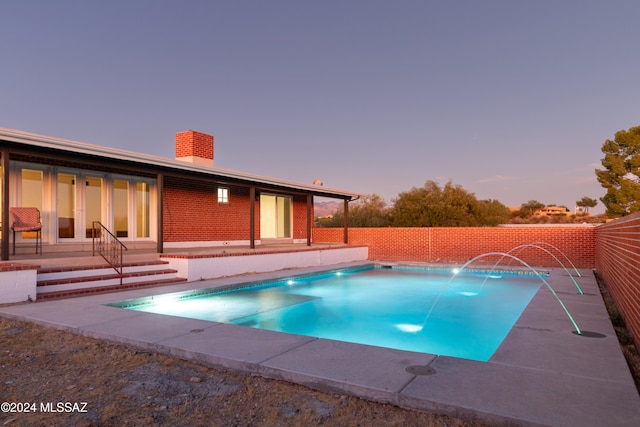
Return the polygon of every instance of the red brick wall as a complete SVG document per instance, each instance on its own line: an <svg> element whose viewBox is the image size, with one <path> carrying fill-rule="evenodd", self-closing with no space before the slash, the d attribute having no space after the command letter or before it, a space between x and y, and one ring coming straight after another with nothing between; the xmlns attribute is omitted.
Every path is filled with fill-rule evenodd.
<svg viewBox="0 0 640 427"><path fill-rule="evenodd" d="M293 239L307 239L307 200L306 196L302 195L303 196L298 195L293 197ZM311 218L313 218L313 208L312 206Z"/></svg>
<svg viewBox="0 0 640 427"><path fill-rule="evenodd" d="M420 228L349 228L349 245L364 245L369 247L369 260L448 263L463 263L476 256L490 252L506 252L517 246L524 244L544 242L560 249L579 268L593 268L595 261L594 247L595 243L594 227L588 226L516 226L512 227L444 227ZM529 247L513 254L533 266L561 266L556 260L546 252L538 248ZM326 242L343 242L343 228L314 228L313 233L313 241L317 243ZM566 266L571 267L563 256L549 246L539 245L551 252ZM477 263L494 263L497 257L477 259Z"/></svg>
<svg viewBox="0 0 640 427"><path fill-rule="evenodd" d="M214 136L190 130L183 132L176 133L176 158L187 157L193 156L213 160L214 158Z"/></svg>
<svg viewBox="0 0 640 427"><path fill-rule="evenodd" d="M164 242L219 241L250 240L250 210L249 189L245 187L225 186L229 191L229 203L219 203L217 199L217 184L169 177L165 179L163 212L164 218ZM305 195L295 195L292 201L293 239L307 239L307 200ZM255 203L255 238L260 240L260 203L258 198Z"/></svg>
<svg viewBox="0 0 640 427"><path fill-rule="evenodd" d="M603 279L623 318L627 327L634 339L636 346L640 346L640 212L600 226L596 229L596 269Z"/></svg>
<svg viewBox="0 0 640 427"><path fill-rule="evenodd" d="M165 242L213 241L250 240L249 188L229 186L229 203L219 203L217 199L217 184L173 178L166 178L164 185L164 202L163 206L164 224L164 238ZM255 202L255 214L256 239L258 239L260 230L259 211L259 201Z"/></svg>

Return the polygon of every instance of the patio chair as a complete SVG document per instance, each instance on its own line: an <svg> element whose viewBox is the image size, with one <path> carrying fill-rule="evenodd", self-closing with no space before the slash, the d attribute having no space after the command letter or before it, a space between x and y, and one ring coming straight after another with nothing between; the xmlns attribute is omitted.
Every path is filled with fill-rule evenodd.
<svg viewBox="0 0 640 427"><path fill-rule="evenodd" d="M11 229L13 232L13 255L15 255L16 239L16 232L36 232L36 255L40 250L40 255L42 255L42 225L40 217L40 213L37 208L23 207L10 207Z"/></svg>

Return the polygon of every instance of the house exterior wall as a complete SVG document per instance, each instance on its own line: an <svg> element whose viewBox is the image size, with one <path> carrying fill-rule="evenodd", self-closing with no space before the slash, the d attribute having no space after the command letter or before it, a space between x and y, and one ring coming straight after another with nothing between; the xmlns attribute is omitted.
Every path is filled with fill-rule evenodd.
<svg viewBox="0 0 640 427"><path fill-rule="evenodd" d="M250 209L249 188L245 187L224 185L229 191L229 203L220 203L217 199L217 190L220 186L214 183L169 177L165 179L163 196L164 241L168 243L177 242L241 242L250 240ZM293 238L299 240L307 238L307 208L306 195L295 195L292 200ZM255 201L255 239L260 240L260 204L258 196Z"/></svg>
<svg viewBox="0 0 640 427"><path fill-rule="evenodd" d="M625 322L627 327L634 339L636 346L640 346L640 212L639 212L600 226L596 229L596 269L606 284L611 295Z"/></svg>
<svg viewBox="0 0 640 427"><path fill-rule="evenodd" d="M293 196L293 231L292 235L293 239L297 240L306 239L307 237L307 201L306 196ZM314 217L313 214L313 209L312 207L311 215L312 221Z"/></svg>
<svg viewBox="0 0 640 427"><path fill-rule="evenodd" d="M224 186L229 189L229 203L219 203L217 199L217 184L176 178L166 178L164 186L163 208L164 226L163 230L165 242L211 242L216 241L225 242L250 240L250 212L249 189L244 187ZM255 201L255 223L256 239L259 235L259 201Z"/></svg>
<svg viewBox="0 0 640 427"><path fill-rule="evenodd" d="M559 248L579 268L593 268L595 264L595 235L593 226L509 226L505 227L477 227L389 228L349 228L349 245L361 245L369 247L369 260L418 262L451 263L461 264L476 256L490 252L506 252L519 245L540 242L544 242ZM560 265L548 253L538 248L528 247L514 255L533 266L555 267ZM343 242L343 228L313 228L313 243ZM476 260L478 264L495 263L496 257ZM562 261L567 264L554 250L546 248Z"/></svg>
<svg viewBox="0 0 640 427"><path fill-rule="evenodd" d="M265 215L262 227L266 236L287 236L276 241L307 241L309 232L308 198L314 195L349 200L354 194L340 190L264 177L223 169L214 169L214 136L192 130L176 133L176 160L164 159L127 151L8 129L0 128L0 146L2 150L2 190L0 216L8 216L8 207L26 204L40 209L43 217L45 253L91 249L90 225L92 221L99 220L132 248L149 248L166 244L173 247L261 244L260 193L289 198L292 203L279 205L279 209L291 205L291 216ZM63 204L58 203L56 177L62 177L65 187L76 187L75 193L70 190L64 194L74 194L74 200L67 196ZM8 233L5 227L0 235L0 258L9 260ZM217 201L219 184L230 190L228 204ZM264 228L273 218L278 222L278 233L268 233ZM248 196L253 187L257 196L253 203L254 219L250 218L252 203ZM21 175L23 169L41 174L39 178ZM21 191L24 187L40 185L42 190ZM87 179L88 186L75 185L75 181ZM75 233L66 232L72 220ZM19 236L17 246L19 251L24 245ZM97 192L99 179L103 189ZM78 216L70 215L70 211L78 212ZM281 231L282 226L292 227Z"/></svg>

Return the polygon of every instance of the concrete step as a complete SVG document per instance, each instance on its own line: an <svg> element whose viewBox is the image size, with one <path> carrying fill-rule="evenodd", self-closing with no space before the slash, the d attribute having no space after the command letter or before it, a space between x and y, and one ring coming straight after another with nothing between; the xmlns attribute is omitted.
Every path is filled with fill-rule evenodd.
<svg viewBox="0 0 640 427"><path fill-rule="evenodd" d="M79 265L59 267L38 268L38 282L61 280L71 278L96 276L113 274L116 271L112 267L103 263L104 264L86 265ZM139 272L156 270L160 266L164 266L169 265L167 261L154 260L156 261L146 261L123 263L123 272Z"/></svg>
<svg viewBox="0 0 640 427"><path fill-rule="evenodd" d="M43 281L38 280L37 284L38 294L43 293L56 291L76 289L86 287L120 285L120 276L112 269L109 274L103 274L92 276L70 277L63 279L59 279ZM152 270L140 272L125 272L122 276L122 284L145 282L149 282L158 280L158 276L162 276L163 279L177 278L177 271L172 269L163 269L161 270Z"/></svg>
<svg viewBox="0 0 640 427"><path fill-rule="evenodd" d="M177 284L178 283L186 282L186 279L182 278L170 278L172 279L167 279L145 282L128 283L121 285L100 286L51 292L45 293L38 292L37 297L38 301L57 299L84 296L95 294L114 292L148 287L152 287Z"/></svg>
<svg viewBox="0 0 640 427"><path fill-rule="evenodd" d="M54 297L58 298L142 287L184 282L186 279L178 277L176 270L167 268L168 262L156 260L152 261L130 262L123 265L123 273L122 277L112 268L103 264L93 265L42 268L38 270L37 279L37 298L40 300Z"/></svg>

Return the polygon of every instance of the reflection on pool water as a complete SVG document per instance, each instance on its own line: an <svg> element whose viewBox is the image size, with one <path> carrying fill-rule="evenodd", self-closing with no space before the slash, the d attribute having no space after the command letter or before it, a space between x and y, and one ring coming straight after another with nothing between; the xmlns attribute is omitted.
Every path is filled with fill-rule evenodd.
<svg viewBox="0 0 640 427"><path fill-rule="evenodd" d="M539 277L527 274L503 272L489 276L485 273L461 273L453 276L451 271L404 267L384 268L377 266L287 278L220 292L216 290L168 294L110 304L128 309L212 321L363 344L484 361L491 357L542 284Z"/></svg>

